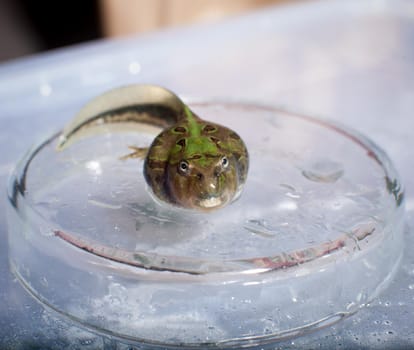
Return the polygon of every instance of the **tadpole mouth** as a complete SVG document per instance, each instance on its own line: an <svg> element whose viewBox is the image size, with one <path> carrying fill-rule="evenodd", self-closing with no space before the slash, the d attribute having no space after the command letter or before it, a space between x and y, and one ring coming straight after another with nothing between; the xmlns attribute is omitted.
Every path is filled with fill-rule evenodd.
<svg viewBox="0 0 414 350"><path fill-rule="evenodd" d="M227 196L219 195L206 195L197 201L197 205L202 208L209 209L222 206L227 202Z"/></svg>

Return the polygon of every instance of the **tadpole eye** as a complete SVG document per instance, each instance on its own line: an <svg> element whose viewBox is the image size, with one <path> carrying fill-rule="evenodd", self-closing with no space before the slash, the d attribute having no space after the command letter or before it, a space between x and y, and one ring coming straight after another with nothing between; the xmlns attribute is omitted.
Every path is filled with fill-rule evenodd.
<svg viewBox="0 0 414 350"><path fill-rule="evenodd" d="M183 174L187 174L189 170L189 165L187 161L183 160L181 161L180 162L178 166L179 171Z"/></svg>
<svg viewBox="0 0 414 350"><path fill-rule="evenodd" d="M227 158L228 157L223 157L221 160L221 165L224 169L225 168L227 167L229 162Z"/></svg>

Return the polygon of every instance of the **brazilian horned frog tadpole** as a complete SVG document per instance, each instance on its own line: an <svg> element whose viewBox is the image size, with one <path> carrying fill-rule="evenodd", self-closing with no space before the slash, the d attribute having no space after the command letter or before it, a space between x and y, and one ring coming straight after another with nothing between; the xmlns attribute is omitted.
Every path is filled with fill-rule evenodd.
<svg viewBox="0 0 414 350"><path fill-rule="evenodd" d="M60 137L57 149L62 151L86 132L93 135L93 127L104 124L123 123L142 123L164 128L147 148L129 147L134 151L123 158L145 158L144 167L144 177L154 195L162 201L183 208L207 211L222 207L238 198L246 180L248 168L248 152L242 139L233 131L223 126L203 120L196 115L190 109L177 95L161 87L150 85L132 85L112 90L97 97L83 107L75 118L65 127Z"/></svg>

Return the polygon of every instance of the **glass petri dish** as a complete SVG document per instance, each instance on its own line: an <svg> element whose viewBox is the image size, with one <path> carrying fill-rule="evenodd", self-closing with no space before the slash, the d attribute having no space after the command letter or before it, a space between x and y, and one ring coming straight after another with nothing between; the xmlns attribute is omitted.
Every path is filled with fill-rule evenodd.
<svg viewBox="0 0 414 350"><path fill-rule="evenodd" d="M157 131L149 128L119 133L107 132L83 139L63 151L56 151L57 135L51 137L28 153L17 165L10 179L8 217L11 268L24 287L44 305L96 332L131 343L157 347L188 347L239 348L259 345L302 334L334 323L355 312L376 296L390 281L402 256L403 190L397 174L386 154L365 137L338 125L268 107L235 103L196 103L191 106L200 117L226 125L239 133L248 147L250 159L249 176L241 197L229 206L208 214L181 210L155 202L147 189L142 173L142 160L120 161L120 157L128 152L127 145L143 147L149 144Z"/></svg>

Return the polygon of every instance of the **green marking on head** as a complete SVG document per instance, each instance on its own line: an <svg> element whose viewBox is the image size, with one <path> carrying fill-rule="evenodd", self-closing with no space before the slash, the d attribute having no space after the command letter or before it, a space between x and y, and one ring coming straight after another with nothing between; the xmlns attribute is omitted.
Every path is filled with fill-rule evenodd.
<svg viewBox="0 0 414 350"><path fill-rule="evenodd" d="M188 129L190 136L199 136L201 133L202 126L199 119L196 117L187 105L185 105L184 110L185 116L188 123Z"/></svg>
<svg viewBox="0 0 414 350"><path fill-rule="evenodd" d="M211 141L208 137L197 136L187 138L185 148L178 144L174 145L171 151L171 155L174 159L173 162L177 162L183 159L192 159L197 158L196 162L202 166L209 166L211 163L216 161L213 157L219 154L218 149L215 143Z"/></svg>
<svg viewBox="0 0 414 350"><path fill-rule="evenodd" d="M194 118L194 116L192 112L188 106L186 105L184 106L184 110L185 116L189 119Z"/></svg>
<svg viewBox="0 0 414 350"><path fill-rule="evenodd" d="M209 138L205 137L191 137L187 139L187 144L185 153L189 156L191 156L197 154L213 154L213 155L218 153L218 149L214 142L212 142Z"/></svg>

